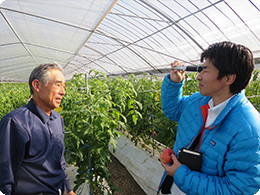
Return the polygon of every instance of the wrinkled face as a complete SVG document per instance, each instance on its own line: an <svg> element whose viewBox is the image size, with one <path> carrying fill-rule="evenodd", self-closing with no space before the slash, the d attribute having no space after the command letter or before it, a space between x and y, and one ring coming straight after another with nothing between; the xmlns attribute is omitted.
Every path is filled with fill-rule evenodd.
<svg viewBox="0 0 260 195"><path fill-rule="evenodd" d="M40 81L41 89L39 93L39 97L41 106L43 106L43 110L51 110L55 108L59 107L60 104L63 96L65 95L65 79L63 75L60 71L56 69L53 69L49 71L49 77L50 79L47 85L48 86L43 85Z"/></svg>
<svg viewBox="0 0 260 195"><path fill-rule="evenodd" d="M219 70L215 67L209 59L206 59L206 60L203 66L203 70L197 75L197 80L199 81L199 85L200 93L205 96L211 96L214 100L214 97L219 97L223 96L226 92L224 89L226 88L226 84L225 79L226 79L225 75L222 79L218 80L218 76Z"/></svg>

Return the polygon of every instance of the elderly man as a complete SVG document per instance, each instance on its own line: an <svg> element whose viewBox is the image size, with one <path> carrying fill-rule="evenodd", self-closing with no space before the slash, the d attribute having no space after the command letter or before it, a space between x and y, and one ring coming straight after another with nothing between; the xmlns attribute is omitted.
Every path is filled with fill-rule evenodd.
<svg viewBox="0 0 260 195"><path fill-rule="evenodd" d="M62 72L62 68L57 64L52 64L43 64L36 67L32 72L29 79L29 84L32 97L28 104L17 109L3 117L0 123L0 191L6 195L16 194L23 195L33 195L40 194L44 195L59 194L63 194L66 188L70 195L76 195L71 189L66 171L65 160L63 155L64 151L64 125L62 117L52 109L59 107L63 96L65 95L65 80Z"/></svg>

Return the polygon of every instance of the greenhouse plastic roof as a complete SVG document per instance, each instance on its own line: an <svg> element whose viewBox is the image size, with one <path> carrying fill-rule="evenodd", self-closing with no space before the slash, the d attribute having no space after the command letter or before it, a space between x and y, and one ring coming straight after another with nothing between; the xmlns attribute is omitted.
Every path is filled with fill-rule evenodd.
<svg viewBox="0 0 260 195"><path fill-rule="evenodd" d="M30 73L38 64L56 62L63 66L66 80L70 80L75 73L88 73L93 69L104 73L109 76L118 75L126 75L130 73L137 73L161 74L169 72L169 64L176 59L183 61L186 65L199 65L200 53L211 44L220 41L230 41L245 45L253 51L255 59L260 57L260 4L258 0L128 0L113 1L109 0L26 0L5 0L0 6L0 81L27 81Z"/></svg>

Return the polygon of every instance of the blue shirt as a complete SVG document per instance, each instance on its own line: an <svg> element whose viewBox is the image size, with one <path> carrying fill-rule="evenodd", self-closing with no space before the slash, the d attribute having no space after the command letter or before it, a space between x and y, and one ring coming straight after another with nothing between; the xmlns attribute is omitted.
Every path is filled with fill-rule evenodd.
<svg viewBox="0 0 260 195"><path fill-rule="evenodd" d="M57 112L52 111L50 117L44 112L31 100L28 104L19 108L3 117L0 123L0 191L6 195L24 193L37 193L44 192L50 194L57 194L59 189L63 192L65 185L68 191L71 191L67 174L65 160L63 155L64 151L64 124L63 119Z"/></svg>

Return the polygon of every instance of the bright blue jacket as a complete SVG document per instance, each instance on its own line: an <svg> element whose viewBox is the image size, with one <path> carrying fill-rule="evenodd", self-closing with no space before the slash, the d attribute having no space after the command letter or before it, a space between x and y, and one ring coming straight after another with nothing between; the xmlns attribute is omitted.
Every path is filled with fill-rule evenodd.
<svg viewBox="0 0 260 195"><path fill-rule="evenodd" d="M191 171L187 166L183 165L177 170L174 176L174 183L185 193L195 195L211 195L220 194L224 195L235 194L253 194L257 193L260 187L260 114L248 100L245 96L244 89L241 92L232 97L227 105L212 124L209 129L205 129L200 149L199 151L203 153L203 159L201 172ZM182 96L182 89L184 82L180 83L175 83L170 80L170 76L166 75L161 90L161 101L164 114L171 120L178 122L176 140L173 149L176 155L178 150L189 145L193 137L197 136L203 125L203 120L200 107L208 103L211 97L202 96L199 92L189 96Z"/></svg>

